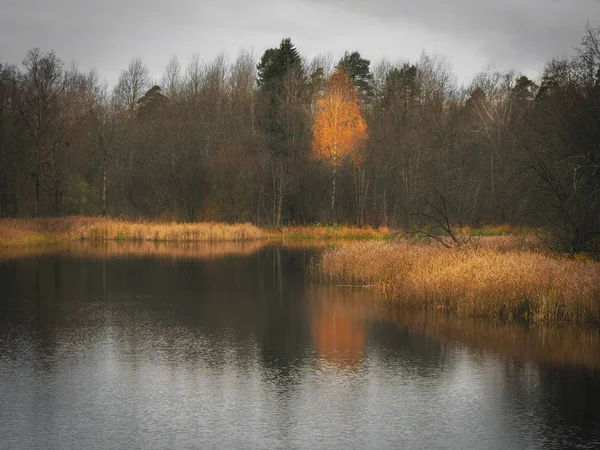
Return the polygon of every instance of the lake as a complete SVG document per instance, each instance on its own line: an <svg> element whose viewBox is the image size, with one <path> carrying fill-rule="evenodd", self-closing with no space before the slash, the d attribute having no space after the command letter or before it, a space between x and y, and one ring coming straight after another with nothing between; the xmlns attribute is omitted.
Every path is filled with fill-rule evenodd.
<svg viewBox="0 0 600 450"><path fill-rule="evenodd" d="M598 328L501 322L408 311L382 300L370 290L317 283L306 278L306 267L317 248L256 244L171 247L163 244L90 246L78 245L43 254L0 259L0 449L322 448L493 449L600 448L600 333Z"/></svg>

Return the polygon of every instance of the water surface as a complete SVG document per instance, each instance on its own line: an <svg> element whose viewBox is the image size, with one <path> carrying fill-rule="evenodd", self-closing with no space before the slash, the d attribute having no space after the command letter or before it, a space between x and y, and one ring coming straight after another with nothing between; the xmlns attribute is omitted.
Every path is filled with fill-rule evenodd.
<svg viewBox="0 0 600 450"><path fill-rule="evenodd" d="M0 448L20 449L139 448L438 448L443 449L600 448L600 337L597 329L498 323L408 312L380 301L371 291L316 284L305 279L305 265L316 250L255 245L167 249L142 246L80 249L0 261Z"/></svg>

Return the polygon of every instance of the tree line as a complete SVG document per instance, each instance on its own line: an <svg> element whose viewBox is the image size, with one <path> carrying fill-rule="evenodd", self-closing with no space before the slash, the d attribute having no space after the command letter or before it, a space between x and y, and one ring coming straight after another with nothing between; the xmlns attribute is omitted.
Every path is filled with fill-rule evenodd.
<svg viewBox="0 0 600 450"><path fill-rule="evenodd" d="M485 69L466 86L458 86L450 67L443 57L423 53L418 61L395 64L383 62L373 66L357 52L347 53L337 62L325 57L304 60L290 39L283 39L278 47L266 50L258 62L247 52L230 61L223 56L206 63L195 54L185 68L173 57L159 82L154 82L142 60L134 58L111 89L94 71L84 72L64 64L53 51L29 50L20 67L0 62L0 218L80 214L196 221L246 221L276 227L291 223L337 222L406 227L439 222L475 226L484 222L549 226L559 246L572 252L592 250L600 235L600 29L587 28L574 56L549 60L539 80L532 80L516 72ZM350 134L335 135L329 127L333 124L352 124ZM347 143L334 151L332 136ZM334 104L335 89L344 94Z"/></svg>

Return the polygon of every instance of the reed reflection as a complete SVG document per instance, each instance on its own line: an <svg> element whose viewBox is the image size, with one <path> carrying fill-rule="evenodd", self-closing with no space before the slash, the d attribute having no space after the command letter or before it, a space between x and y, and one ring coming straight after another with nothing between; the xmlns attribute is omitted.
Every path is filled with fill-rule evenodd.
<svg viewBox="0 0 600 450"><path fill-rule="evenodd" d="M312 337L317 353L326 360L350 365L359 363L363 355L367 330L379 331L384 323L392 325L404 336L424 336L440 344L451 343L463 346L472 352L483 352L526 363L549 364L556 366L578 366L595 369L600 368L600 328L592 326L587 327L556 324L539 324L515 321L511 322L459 317L442 313L410 309L385 301L374 300L372 293L359 288L346 288L332 285L327 287L313 286L309 291L311 309ZM407 338L403 345L404 349L415 345L415 340Z"/></svg>
<svg viewBox="0 0 600 450"><path fill-rule="evenodd" d="M430 313L422 311L406 311L396 305L388 305L379 309L378 314L412 334L421 334L446 343L458 343L465 346L471 351L492 353L519 361L541 364L551 364L559 366L575 365L590 368L600 368L600 329L593 327L570 326L557 324L534 324L527 322L510 322L458 317L437 313Z"/></svg>

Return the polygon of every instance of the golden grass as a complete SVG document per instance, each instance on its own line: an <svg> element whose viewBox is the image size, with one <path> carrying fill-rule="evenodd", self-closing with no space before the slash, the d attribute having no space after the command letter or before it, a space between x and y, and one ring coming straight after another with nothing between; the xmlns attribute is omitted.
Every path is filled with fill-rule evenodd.
<svg viewBox="0 0 600 450"><path fill-rule="evenodd" d="M361 227L342 225L325 225L318 224L309 226L285 226L278 230L269 231L269 238L287 240L381 240L388 239L394 236L394 232L386 227L373 228L371 227Z"/></svg>
<svg viewBox="0 0 600 450"><path fill-rule="evenodd" d="M585 322L590 321L600 321L600 264L559 258L532 251L500 251L479 246L462 249L450 249L437 245L414 244L404 241L394 242L363 242L325 250L319 259L313 262L312 270L314 275L333 282L345 284L371 285L396 301L415 306L453 312L463 315L513 318L524 317L540 320Z"/></svg>
<svg viewBox="0 0 600 450"><path fill-rule="evenodd" d="M238 242L261 239L266 239L267 235L264 231L250 224L198 223L165 223L145 221L132 222L115 219L76 216L72 217L29 219L0 219L0 247L33 246L76 240L105 241L115 240L120 241L186 242Z"/></svg>

